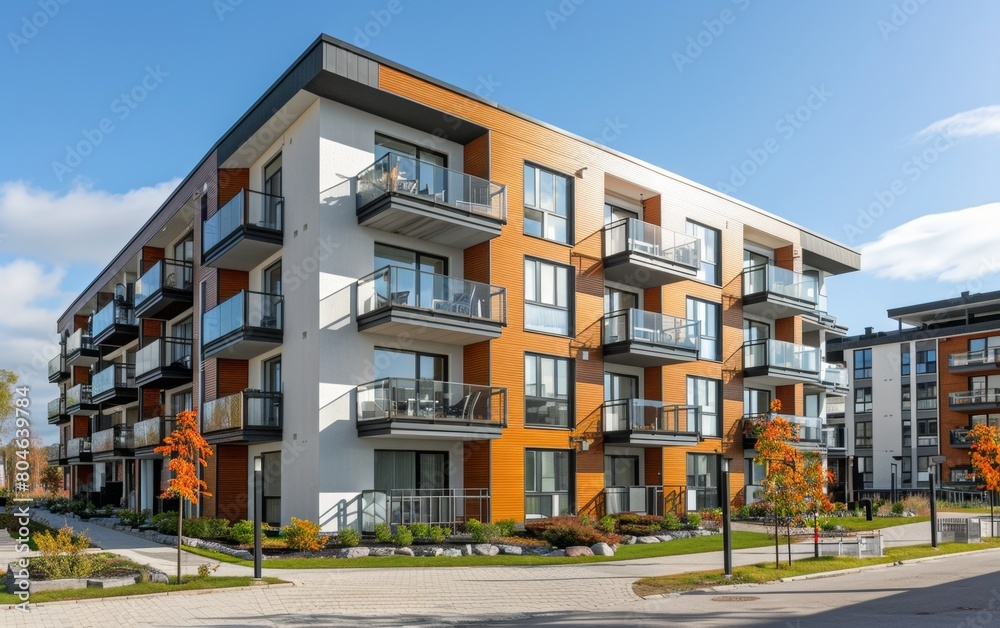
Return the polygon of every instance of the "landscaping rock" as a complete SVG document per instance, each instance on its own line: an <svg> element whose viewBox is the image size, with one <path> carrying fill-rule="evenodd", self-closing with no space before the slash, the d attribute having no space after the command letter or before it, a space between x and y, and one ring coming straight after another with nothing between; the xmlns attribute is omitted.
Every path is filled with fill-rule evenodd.
<svg viewBox="0 0 1000 628"><path fill-rule="evenodd" d="M610 545L606 543L601 542L591 546L591 550L594 555L603 556L615 556L615 551Z"/></svg>
<svg viewBox="0 0 1000 628"><path fill-rule="evenodd" d="M337 558L359 558L368 556L370 552L369 548L365 547L355 547L353 548L344 548L337 553Z"/></svg>
<svg viewBox="0 0 1000 628"><path fill-rule="evenodd" d="M627 545L631 545L636 543L636 537L632 535L626 535L622 537L622 543Z"/></svg>
<svg viewBox="0 0 1000 628"><path fill-rule="evenodd" d="M520 546L510 545L499 545L498 547L501 554L510 555L523 555L523 550Z"/></svg>
<svg viewBox="0 0 1000 628"><path fill-rule="evenodd" d="M370 556L378 556L380 557L391 556L395 554L395 548L389 547L377 547L373 548L370 548L369 553Z"/></svg>
<svg viewBox="0 0 1000 628"><path fill-rule="evenodd" d="M413 550L416 556L427 557L434 557L441 556L444 551L441 547L420 547Z"/></svg>
<svg viewBox="0 0 1000 628"><path fill-rule="evenodd" d="M450 548L446 549L442 552L442 556L447 557L459 557L463 555L463 553L460 549Z"/></svg>
<svg viewBox="0 0 1000 628"><path fill-rule="evenodd" d="M665 534L663 535L657 535L655 538L660 542L669 542L675 539L674 538L673 536L669 534Z"/></svg>
<svg viewBox="0 0 1000 628"><path fill-rule="evenodd" d="M139 580L139 576L128 576L126 577L92 579L88 579L86 583L86 588L99 588L103 589L114 588L135 585Z"/></svg>
<svg viewBox="0 0 1000 628"><path fill-rule="evenodd" d="M641 536L636 538L636 542L639 544L651 544L658 543L661 541L657 537L653 536Z"/></svg>
<svg viewBox="0 0 1000 628"><path fill-rule="evenodd" d="M154 568L149 568L149 576L150 582L162 584L169 584L169 579L165 572L158 570Z"/></svg>
<svg viewBox="0 0 1000 628"><path fill-rule="evenodd" d="M594 554L590 547L582 546L572 546L565 549L565 555L568 557L593 556Z"/></svg>
<svg viewBox="0 0 1000 628"><path fill-rule="evenodd" d="M407 547L395 548L395 555L406 556L414 557L414 552L412 548Z"/></svg>
<svg viewBox="0 0 1000 628"><path fill-rule="evenodd" d="M479 544L472 546L473 555L488 556L494 556L500 553L500 549L496 546L491 544Z"/></svg>
<svg viewBox="0 0 1000 628"><path fill-rule="evenodd" d="M236 558L244 560L253 560L254 558L253 554L246 550L235 550L231 555Z"/></svg>
<svg viewBox="0 0 1000 628"><path fill-rule="evenodd" d="M544 556L551 557L563 557L567 555L566 550L562 549L557 549L549 552Z"/></svg>

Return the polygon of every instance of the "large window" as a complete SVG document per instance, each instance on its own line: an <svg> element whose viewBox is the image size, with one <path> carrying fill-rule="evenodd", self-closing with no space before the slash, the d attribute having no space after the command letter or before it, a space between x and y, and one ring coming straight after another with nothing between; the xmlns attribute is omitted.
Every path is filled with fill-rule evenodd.
<svg viewBox="0 0 1000 628"><path fill-rule="evenodd" d="M971 415L969 425L973 427L980 424L985 424L993 426L1000 426L1000 414L980 414L978 415Z"/></svg>
<svg viewBox="0 0 1000 628"><path fill-rule="evenodd" d="M525 371L525 424L558 427L571 427L572 390L574 379L571 369L571 364L568 359L526 354L524 359Z"/></svg>
<svg viewBox="0 0 1000 628"><path fill-rule="evenodd" d="M765 414L770 411L770 403L771 395L770 391L766 390L750 388L744 388L743 396L744 402L744 415L756 415Z"/></svg>
<svg viewBox="0 0 1000 628"><path fill-rule="evenodd" d="M708 437L719 437L721 433L721 413L720 394L721 382L718 380L688 376L687 381L687 405L698 406L700 410L701 435Z"/></svg>
<svg viewBox="0 0 1000 628"><path fill-rule="evenodd" d="M408 451L395 450L375 450L374 490L385 491L391 490L408 491L438 489L448 488L448 454L443 452Z"/></svg>
<svg viewBox="0 0 1000 628"><path fill-rule="evenodd" d="M605 455L605 486L611 487L614 486L622 487L639 485L639 456Z"/></svg>
<svg viewBox="0 0 1000 628"><path fill-rule="evenodd" d="M901 376L909 376L911 372L911 357L908 345L902 345L900 358L901 362Z"/></svg>
<svg viewBox="0 0 1000 628"><path fill-rule="evenodd" d="M855 413L872 413L872 387L855 388Z"/></svg>
<svg viewBox="0 0 1000 628"><path fill-rule="evenodd" d="M863 379L872 377L872 349L855 350L853 354L854 358L854 379Z"/></svg>
<svg viewBox="0 0 1000 628"><path fill-rule="evenodd" d="M916 406L917 410L932 410L937 408L936 382L927 382L925 383L918 383L916 389Z"/></svg>
<svg viewBox="0 0 1000 628"><path fill-rule="evenodd" d="M855 425L855 447L864 448L868 448L872 447L872 421L866 421L864 422L857 422Z"/></svg>
<svg viewBox="0 0 1000 628"><path fill-rule="evenodd" d="M721 351L719 339L720 335L720 305L688 297L686 319L699 321L699 335L700 339L699 352L699 359L721 360Z"/></svg>
<svg viewBox="0 0 1000 628"><path fill-rule="evenodd" d="M604 204L604 224L609 225L628 218L639 219L639 215L637 212L606 203Z"/></svg>
<svg viewBox="0 0 1000 628"><path fill-rule="evenodd" d="M911 389L910 384L903 384L901 387L901 408L903 411L907 411L911 410Z"/></svg>
<svg viewBox="0 0 1000 628"><path fill-rule="evenodd" d="M572 207L572 185L569 177L525 163L524 172L524 230L527 234L567 244L571 243L572 227L570 217L570 211Z"/></svg>
<svg viewBox="0 0 1000 628"><path fill-rule="evenodd" d="M572 483L573 478L572 467L572 455L571 451L527 449L525 455L525 518L529 519L570 514L574 509Z"/></svg>
<svg viewBox="0 0 1000 628"><path fill-rule="evenodd" d="M687 458L686 472L687 476L687 492L686 507L688 511L716 508L718 504L718 456L714 454L694 454L688 453Z"/></svg>
<svg viewBox="0 0 1000 628"><path fill-rule="evenodd" d="M918 419L917 423L918 431L918 447L935 446L938 444L938 427L936 418L930 418L928 419Z"/></svg>
<svg viewBox="0 0 1000 628"><path fill-rule="evenodd" d="M697 278L705 282L721 286L720 268L721 262L721 249L719 244L720 234L718 230L687 220L686 227L686 233L699 239L700 243L700 267Z"/></svg>
<svg viewBox="0 0 1000 628"><path fill-rule="evenodd" d="M525 261L525 289L524 326L526 330L570 336L572 321L570 302L573 291L570 267L528 258Z"/></svg>
<svg viewBox="0 0 1000 628"><path fill-rule="evenodd" d="M375 379L381 379L391 377L407 379L421 379L441 381L447 381L447 356L429 354L376 347L374 351L374 363Z"/></svg>
<svg viewBox="0 0 1000 628"><path fill-rule="evenodd" d="M936 350L932 350L916 351L916 374L934 373L937 371L936 367L937 363L936 358Z"/></svg>
<svg viewBox="0 0 1000 628"><path fill-rule="evenodd" d="M604 397L605 401L610 401L639 398L639 384L637 376L627 375L615 373L605 372L604 377Z"/></svg>
<svg viewBox="0 0 1000 628"><path fill-rule="evenodd" d="M393 162L394 170L391 176L397 188L416 194L434 196L446 191L448 183L446 169L448 164L446 155L422 147L415 144L376 133L374 151L376 162L391 152L399 157Z"/></svg>

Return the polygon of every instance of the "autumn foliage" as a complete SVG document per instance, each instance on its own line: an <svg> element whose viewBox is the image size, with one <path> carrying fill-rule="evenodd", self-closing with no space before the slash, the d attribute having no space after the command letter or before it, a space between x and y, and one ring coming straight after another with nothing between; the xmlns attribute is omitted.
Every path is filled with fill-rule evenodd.
<svg viewBox="0 0 1000 628"><path fill-rule="evenodd" d="M162 439L164 444L156 447L154 451L170 458L168 466L173 476L169 482L169 487L161 494L163 498L181 498L192 504L198 504L199 495L211 496L206 483L198 477L198 466L207 467L206 459L213 454L210 446L198 430L196 411L188 410L177 415L174 431Z"/></svg>
<svg viewBox="0 0 1000 628"><path fill-rule="evenodd" d="M971 463L976 472L977 478L987 491L994 492L1000 490L1000 429L992 425L978 424L969 432L972 442L970 446Z"/></svg>

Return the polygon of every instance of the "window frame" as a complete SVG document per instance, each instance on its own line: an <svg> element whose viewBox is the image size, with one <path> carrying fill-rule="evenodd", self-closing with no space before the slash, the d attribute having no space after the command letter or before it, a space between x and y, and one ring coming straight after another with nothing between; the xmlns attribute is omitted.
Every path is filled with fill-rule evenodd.
<svg viewBox="0 0 1000 628"><path fill-rule="evenodd" d="M698 253L699 265L699 270L696 278L702 282L721 287L722 246L721 239L721 230L687 218L685 224L685 234L695 237L699 240L699 249ZM702 232L691 233L700 229L708 233L715 233L715 260L705 260L705 253L708 246ZM706 264L713 267L715 271L713 278L709 278L702 272L707 269Z"/></svg>
<svg viewBox="0 0 1000 628"><path fill-rule="evenodd" d="M865 421L855 422L854 447L857 448L869 448L873 447L873 421L869 420Z"/></svg>
<svg viewBox="0 0 1000 628"><path fill-rule="evenodd" d="M556 170L530 161L525 161L523 165L522 185L523 191L524 234L528 236L542 239L551 242L571 246L575 245L574 230L574 207L575 203L574 176ZM553 210L546 209L541 206L541 176L543 172L553 176ZM546 236L549 216L566 221L566 237L565 241ZM528 211L537 212L541 214L542 221L530 220L534 222L540 222L540 234L531 233L527 229L528 219ZM566 214L562 215L558 213L559 200L556 195L559 188L558 181L561 177L565 182L565 189L566 199L565 204ZM524 183L527 179L529 167L534 171L532 199L529 204L528 188Z"/></svg>
<svg viewBox="0 0 1000 628"><path fill-rule="evenodd" d="M575 466L576 468L575 452L571 449L560 449L527 447L524 451L523 469L524 473L524 513L526 520L530 515L549 516L559 516L564 509L567 513L575 512L576 497ZM546 491L539 490L541 478L541 466L535 457L540 453L553 453L553 463L555 467L555 454L566 454L566 486L564 490L560 490ZM527 505L529 497L541 495L556 495L561 495L565 494L567 503L565 508L561 508L560 513L554 513L547 515L540 513L529 513ZM528 489L528 479L529 453L532 460L532 489ZM558 483L559 475L557 470L554 482Z"/></svg>
<svg viewBox="0 0 1000 628"><path fill-rule="evenodd" d="M522 362L524 366L524 428L531 428L569 430L575 428L575 361L565 356L557 356L525 351ZM558 362L566 362L566 394L565 399L555 396L528 395L528 359L536 360L534 365L536 386L541 386L542 368L542 361L547 360L553 361L553 370L556 387L559 383L558 368ZM566 424L542 423L533 421L529 422L529 415L528 404L530 400L543 401L547 404L553 402L566 404Z"/></svg>
<svg viewBox="0 0 1000 628"><path fill-rule="evenodd" d="M686 319L699 321L699 349L698 358L717 362L721 360L721 319L722 313L721 304L688 296L686 300ZM702 319L696 316L692 316L692 308L696 313L700 309L699 306L703 306L707 318L709 308L714 308L715 327L712 331L714 335L708 335L704 332L708 327ZM706 339L716 347L713 355L709 356L704 355L703 349Z"/></svg>
<svg viewBox="0 0 1000 628"><path fill-rule="evenodd" d="M872 348L866 348L853 351L853 359L854 379L872 379ZM858 365L860 355L861 359L861 366Z"/></svg>
<svg viewBox="0 0 1000 628"><path fill-rule="evenodd" d="M722 384L721 380L707 377L688 375L686 378L686 405L699 407L699 432L703 438L722 438L723 432L723 411ZM712 434L706 434L704 428L707 423L704 408L704 404L695 402L692 398L692 390L697 398L698 394L697 382L709 382L715 384L715 427L716 433Z"/></svg>
<svg viewBox="0 0 1000 628"><path fill-rule="evenodd" d="M574 267L541 258L525 255L523 270L525 278L527 276L529 263L536 264L533 281L536 295L540 293L542 276L541 271L542 266L549 266L556 269L554 293L558 304L558 269L566 270L566 279L565 283L566 291L566 307L528 298L528 282L524 281L523 300L526 312L529 305L550 310L566 311L567 326L566 333L528 327L528 315L523 314L523 327L524 331L571 338L575 337L575 282Z"/></svg>
<svg viewBox="0 0 1000 628"><path fill-rule="evenodd" d="M854 408L854 414L869 414L873 412L873 403L872 386L867 386L865 387L855 387ZM862 406L861 410L858 409L859 405L859 392L862 398L861 402ZM863 393L867 390L867 394Z"/></svg>

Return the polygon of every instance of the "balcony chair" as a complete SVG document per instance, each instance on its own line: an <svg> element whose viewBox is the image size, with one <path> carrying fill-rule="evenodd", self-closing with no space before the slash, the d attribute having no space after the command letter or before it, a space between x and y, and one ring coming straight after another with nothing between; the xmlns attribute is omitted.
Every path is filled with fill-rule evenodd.
<svg viewBox="0 0 1000 628"><path fill-rule="evenodd" d="M461 418L469 421L473 420L473 412L481 394L479 390L465 396L457 403L451 406L445 407L445 418Z"/></svg>

